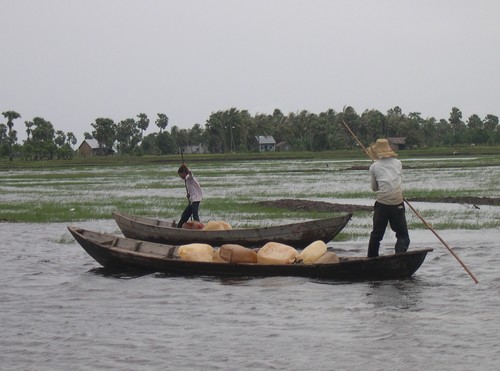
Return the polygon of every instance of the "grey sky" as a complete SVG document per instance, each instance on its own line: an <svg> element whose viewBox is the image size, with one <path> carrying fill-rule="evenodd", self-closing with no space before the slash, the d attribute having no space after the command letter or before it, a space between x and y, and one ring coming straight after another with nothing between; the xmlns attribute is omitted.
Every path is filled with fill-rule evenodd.
<svg viewBox="0 0 500 371"><path fill-rule="evenodd" d="M211 113L233 107L256 113L271 113L277 107L285 113L308 110L317 114L330 108L339 111L349 104L360 114L366 109L377 109L384 112L399 105L404 113L420 112L423 117L448 118L452 107L460 108L465 120L473 113L483 118L488 114L500 115L500 0L344 0L178 0L0 0L0 112L13 109L23 116L14 122L20 140L25 139L25 122L39 116L51 121L56 130L73 131L80 142L97 117L108 117L117 122L144 112L152 119L149 132L158 131L154 122L157 113L165 113L170 119L169 125L188 129L197 122L203 126Z"/></svg>

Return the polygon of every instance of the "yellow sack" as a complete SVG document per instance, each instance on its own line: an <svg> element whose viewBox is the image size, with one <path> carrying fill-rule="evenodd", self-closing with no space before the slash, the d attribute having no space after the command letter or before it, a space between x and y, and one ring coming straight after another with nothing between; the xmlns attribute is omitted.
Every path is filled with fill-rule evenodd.
<svg viewBox="0 0 500 371"><path fill-rule="evenodd" d="M226 263L228 262L221 258L220 253L220 249L218 249L213 252L212 261L215 263Z"/></svg>
<svg viewBox="0 0 500 371"><path fill-rule="evenodd" d="M321 239L313 242L300 252L297 258L297 262L301 262L301 260L303 264L312 264L316 262L316 260L326 253L327 247L325 243Z"/></svg>
<svg viewBox="0 0 500 371"><path fill-rule="evenodd" d="M225 261L231 263L239 264L246 263L257 263L257 254L254 250L235 244L225 244L220 247L219 252L219 256Z"/></svg>
<svg viewBox="0 0 500 371"><path fill-rule="evenodd" d="M339 258L335 252L331 251L327 251L326 253L314 262L314 264L334 264L339 263Z"/></svg>
<svg viewBox="0 0 500 371"><path fill-rule="evenodd" d="M230 230L232 229L231 225L226 222L222 221L208 221L203 228L203 230L207 231L216 230Z"/></svg>
<svg viewBox="0 0 500 371"><path fill-rule="evenodd" d="M290 264L294 263L298 255L297 250L290 246L284 244L273 242L268 242L261 248L259 250L257 254L257 259L259 264Z"/></svg>
<svg viewBox="0 0 500 371"><path fill-rule="evenodd" d="M191 244L183 245L178 248L178 254L182 260L202 262L213 262L213 255L214 251L212 247L208 244L196 243Z"/></svg>

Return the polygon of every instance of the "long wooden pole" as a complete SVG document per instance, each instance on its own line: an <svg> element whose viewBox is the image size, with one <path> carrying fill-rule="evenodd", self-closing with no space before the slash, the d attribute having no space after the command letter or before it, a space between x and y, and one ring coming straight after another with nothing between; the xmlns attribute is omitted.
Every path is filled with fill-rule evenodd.
<svg viewBox="0 0 500 371"><path fill-rule="evenodd" d="M479 282L472 272L468 268L453 250L441 237L429 223L419 214L406 198L403 198L404 201L415 214L423 223L438 239L447 249L455 258L470 276L476 284ZM345 127L354 138L366 154L374 161L370 156L368 151L364 145L360 141L345 122L343 119L342 122Z"/></svg>

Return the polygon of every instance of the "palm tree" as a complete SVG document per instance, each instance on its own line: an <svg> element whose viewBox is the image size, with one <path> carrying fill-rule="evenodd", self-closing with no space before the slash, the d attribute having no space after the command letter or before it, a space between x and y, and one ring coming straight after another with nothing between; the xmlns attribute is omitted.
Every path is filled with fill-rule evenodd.
<svg viewBox="0 0 500 371"><path fill-rule="evenodd" d="M140 113L140 114L136 116L140 119L137 121L137 125L141 131L141 139L143 136L143 134L145 130L147 130L150 121L148 117L145 113Z"/></svg>
<svg viewBox="0 0 500 371"><path fill-rule="evenodd" d="M155 123L160 129L160 133L167 127L169 120L169 119L166 114L160 113L157 114L158 117Z"/></svg>
<svg viewBox="0 0 500 371"><path fill-rule="evenodd" d="M2 112L2 114L7 120L7 125L9 130L8 135L9 141L8 139L9 147L9 160L12 161L13 159L12 146L16 138L16 133L17 132L12 130L14 124L13 120L21 117L22 116L18 113L14 111L4 111L6 112Z"/></svg>

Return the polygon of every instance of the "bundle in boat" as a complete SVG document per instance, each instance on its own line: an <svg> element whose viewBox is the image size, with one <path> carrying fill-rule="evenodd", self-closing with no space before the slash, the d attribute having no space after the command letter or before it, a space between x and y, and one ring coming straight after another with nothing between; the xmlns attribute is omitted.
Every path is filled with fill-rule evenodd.
<svg viewBox="0 0 500 371"><path fill-rule="evenodd" d="M218 230L231 230L232 228L230 224L226 222L222 221L209 221L204 225L203 230L207 231Z"/></svg>
<svg viewBox="0 0 500 371"><path fill-rule="evenodd" d="M179 255L182 260L202 262L213 262L213 256L214 250L211 245L199 243L191 243L193 244L188 244L180 246L179 245L178 252Z"/></svg>
<svg viewBox="0 0 500 371"><path fill-rule="evenodd" d="M194 221L189 221L185 222L182 226L183 229L192 229L199 230L204 228L204 224L198 221L192 220Z"/></svg>
<svg viewBox="0 0 500 371"><path fill-rule="evenodd" d="M318 240L313 242L301 251L297 257L297 262L305 264L313 264L322 256L327 252L327 246L322 240Z"/></svg>
<svg viewBox="0 0 500 371"><path fill-rule="evenodd" d="M257 254L257 259L259 264L291 264L295 262L298 255L298 253L296 249L290 246L283 244L275 242L267 242L264 246L260 248Z"/></svg>
<svg viewBox="0 0 500 371"><path fill-rule="evenodd" d="M331 251L328 251L324 254L313 263L316 264L334 264L339 263L339 258L335 252Z"/></svg>
<svg viewBox="0 0 500 371"><path fill-rule="evenodd" d="M238 264L243 264L258 263L257 254L254 250L235 244L223 244L214 254L214 261L231 263Z"/></svg>

